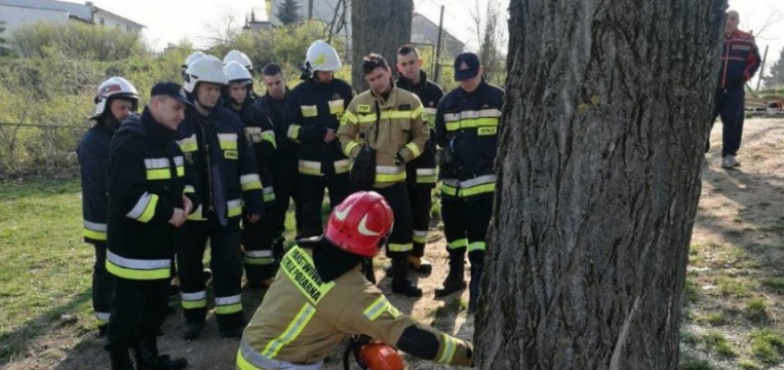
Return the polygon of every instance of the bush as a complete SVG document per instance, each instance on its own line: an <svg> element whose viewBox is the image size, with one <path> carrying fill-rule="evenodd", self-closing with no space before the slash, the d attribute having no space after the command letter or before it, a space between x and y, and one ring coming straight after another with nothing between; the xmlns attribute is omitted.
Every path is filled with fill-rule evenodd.
<svg viewBox="0 0 784 370"><path fill-rule="evenodd" d="M107 27L101 27L75 22L71 22L64 24L55 24L43 22L20 27L13 32L10 38L11 43L19 55L26 58L46 57L52 48L62 53L69 58L98 60L99 61L113 61L125 59L145 54L147 49L141 38L140 34Z"/></svg>

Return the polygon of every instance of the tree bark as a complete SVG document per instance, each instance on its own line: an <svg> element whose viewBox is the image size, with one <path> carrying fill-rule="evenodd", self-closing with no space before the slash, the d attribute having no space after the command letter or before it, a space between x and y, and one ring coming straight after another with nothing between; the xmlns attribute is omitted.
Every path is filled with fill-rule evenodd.
<svg viewBox="0 0 784 370"><path fill-rule="evenodd" d="M352 84L355 90L360 91L366 90L367 86L361 67L362 58L372 52L382 55L387 60L394 73L396 61L396 52L399 47L410 42L413 11L413 0L351 0L352 43Z"/></svg>
<svg viewBox="0 0 784 370"><path fill-rule="evenodd" d="M700 192L700 175L718 69L725 0L512 0L510 7L510 36L506 103L500 130L494 220L489 230L490 242L477 317L475 336L477 359L481 369L677 369L680 313L690 238Z"/></svg>

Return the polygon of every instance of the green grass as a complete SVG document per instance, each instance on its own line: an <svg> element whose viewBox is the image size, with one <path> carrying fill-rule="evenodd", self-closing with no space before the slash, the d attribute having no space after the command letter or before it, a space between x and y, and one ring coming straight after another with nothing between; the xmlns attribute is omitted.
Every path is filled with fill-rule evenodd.
<svg viewBox="0 0 784 370"><path fill-rule="evenodd" d="M721 295L726 296L737 298L744 298L750 295L749 287L748 283L739 279L723 276L718 279L718 291Z"/></svg>
<svg viewBox="0 0 784 370"><path fill-rule="evenodd" d="M782 334L770 329L759 329L751 332L750 337L752 341L751 348L751 352L755 359L769 365L778 364L781 360L782 350L784 350L784 337Z"/></svg>
<svg viewBox="0 0 784 370"><path fill-rule="evenodd" d="M761 369L761 365L754 361L749 359L740 359L737 364L740 369L745 370L756 370Z"/></svg>
<svg viewBox="0 0 784 370"><path fill-rule="evenodd" d="M767 306L767 300L763 297L756 297L750 299L746 301L745 308L745 312L749 320L756 322L760 322L764 321L768 319Z"/></svg>
<svg viewBox="0 0 784 370"><path fill-rule="evenodd" d="M715 331L711 331L704 336L703 341L708 349L713 352L714 352L723 357L731 358L737 356L733 345L725 338L723 334Z"/></svg>
<svg viewBox="0 0 784 370"><path fill-rule="evenodd" d="M699 323L706 323L710 325L716 327L726 325L729 321L726 315L723 311L715 311L704 315L697 315L694 320Z"/></svg>
<svg viewBox="0 0 784 370"><path fill-rule="evenodd" d="M772 278L767 278L762 281L763 285L769 288L775 292L780 294L784 294L784 277L770 277Z"/></svg>

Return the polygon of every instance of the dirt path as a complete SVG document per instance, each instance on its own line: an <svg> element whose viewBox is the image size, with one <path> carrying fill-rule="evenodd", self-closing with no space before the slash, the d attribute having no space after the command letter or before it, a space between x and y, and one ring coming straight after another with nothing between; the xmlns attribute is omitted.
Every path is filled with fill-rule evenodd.
<svg viewBox="0 0 784 370"><path fill-rule="evenodd" d="M718 283L712 273L726 267L737 273L760 277L784 275L780 268L784 263L784 254L779 250L784 234L784 222L781 206L784 202L784 157L784 120L749 120L746 126L740 169L728 171L719 168L720 157L717 153L720 146L721 125L717 124L712 133L712 153L708 157L708 166L703 172L703 192L693 238L690 272L700 298L691 308L696 312L709 311L720 306L740 312L746 297L715 297L710 293ZM420 321L433 324L440 329L470 340L473 333L473 319L466 317L467 292L440 300L433 299L433 291L444 279L447 267L445 243L439 230L433 229L426 256L435 264L432 276L418 278L425 296L417 301L391 294L390 299L400 310L411 314ZM102 341L89 333L75 333L72 325L66 324L45 337L36 339L24 354L18 354L16 360L4 368L10 370L46 369L67 370L108 368L108 357L101 347ZM187 358L191 364L188 369L233 369L238 340L219 338L214 317L209 317L207 330L197 341L185 342L179 336L183 321L179 313L166 320L161 345L162 352ZM767 297L769 320L763 324L780 330L778 319L784 315L784 295L752 290L751 295L761 294ZM760 324L743 319L729 317L730 323L720 328L736 343L748 342L744 333ZM709 349L698 342L687 347L696 357L708 359L714 368L738 368L731 360L716 358ZM712 328L687 315L685 330L698 335ZM246 317L250 318L261 299L261 293L245 294ZM410 359L408 368L423 369L446 369L446 367ZM716 245L737 245L741 251L727 262L724 249L710 247ZM341 369L338 351L326 365L329 370ZM383 279L379 287L389 293L389 279ZM377 270L377 277L383 278L383 271ZM747 356L742 347L738 356ZM722 267L710 261L731 265ZM737 262L750 261L750 266Z"/></svg>

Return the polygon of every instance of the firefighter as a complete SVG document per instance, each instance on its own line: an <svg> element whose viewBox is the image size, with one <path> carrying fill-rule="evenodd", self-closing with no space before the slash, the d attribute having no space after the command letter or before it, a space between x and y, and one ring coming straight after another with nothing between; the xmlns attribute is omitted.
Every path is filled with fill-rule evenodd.
<svg viewBox="0 0 784 370"><path fill-rule="evenodd" d="M253 74L253 66L252 62L248 56L244 53L240 51L236 50L230 50L224 57L223 61L224 65L228 65L231 62L235 62L241 65L247 69L249 73Z"/></svg>
<svg viewBox="0 0 784 370"><path fill-rule="evenodd" d="M438 104L436 118L436 143L441 149L438 156L442 183L440 188L441 200L441 210L448 247L450 270L442 286L435 290L436 297L443 297L466 288L464 273L464 259L467 250L471 266L471 283L469 289L469 310L473 311L476 307L486 247L486 233L491 218L496 178L493 165L496 153L497 134L504 94L503 89L485 82L482 76L483 67L475 53L462 53L454 60L455 80L459 82L459 87L449 92Z"/></svg>
<svg viewBox="0 0 784 370"><path fill-rule="evenodd" d="M301 225L300 214L300 204L298 196L298 162L297 145L286 138L287 134L285 128L283 117L286 102L289 96L289 90L286 85L286 80L281 68L275 64L269 64L262 68L261 75L266 92L256 103L272 120L277 138L285 138L277 141L276 160L273 167L273 182L275 194L276 204L273 210L273 215L276 261L282 256L286 213L292 200L295 205L295 222L297 229L297 235L301 235L299 229Z"/></svg>
<svg viewBox="0 0 784 370"><path fill-rule="evenodd" d="M265 209L270 210L274 209L275 196L270 168L274 162L276 142L275 134L271 120L265 113L254 104L253 81L250 72L243 66L236 62L230 62L223 68L228 81L228 85L225 90L224 103L226 108L240 117L244 125L246 140L252 144L256 158L257 170L262 183ZM272 249L274 226L271 212L267 211L260 221L253 224L245 223L243 230L243 246L244 262L248 287L253 288L268 288L271 283L276 267Z"/></svg>
<svg viewBox="0 0 784 370"><path fill-rule="evenodd" d="M182 70L181 72L184 79L186 73L185 73L189 65L191 64L205 55L203 52L199 51L195 51L187 57L182 66Z"/></svg>
<svg viewBox="0 0 784 370"><path fill-rule="evenodd" d="M391 70L384 58L377 54L371 54L363 58L362 69L370 88L353 99L343 116L338 134L344 153L354 160L353 165L358 167L363 146L367 146L374 151L364 151L372 157L372 163L375 167L375 175L369 184L372 189L382 195L391 206L394 212L396 221L387 246L387 255L392 261L392 292L412 297L421 297L423 292L407 278L408 257L412 249L412 216L408 188L406 184L406 164L419 157L425 149L425 145L429 138L429 131L426 114L419 99L412 93L396 87L392 78Z"/></svg>
<svg viewBox="0 0 784 370"><path fill-rule="evenodd" d="M92 297L94 314L98 322L99 336L105 335L109 323L112 288L112 275L105 270L107 230L107 170L111 140L121 123L137 110L138 94L134 86L122 77L112 77L99 85L95 99L95 112L89 118L97 123L83 136L76 150L78 160L80 164L83 214L83 233L84 241L95 246L95 260L92 277Z"/></svg>
<svg viewBox="0 0 784 370"><path fill-rule="evenodd" d="M473 345L417 322L392 306L379 289L365 279L359 268L363 260L374 257L384 245L384 240L393 224L393 212L382 196L372 191L354 193L336 207L330 217L323 236L302 241L285 255L281 265L281 272L243 334L237 357L237 368L243 370L316 370L322 368L324 359L350 334L363 334L419 358L457 366L473 366Z"/></svg>
<svg viewBox="0 0 784 370"><path fill-rule="evenodd" d="M396 82L397 87L413 92L421 101L427 114L427 122L429 126L431 139L426 144L422 155L407 164L407 181L413 220L413 249L409 258L410 266L416 271L428 275L432 269L431 263L423 258L430 221L430 213L432 206L432 190L435 186L437 178L437 173L435 157L434 129L436 108L444 93L441 87L428 79L426 74L421 68L423 62L416 47L409 44L398 49L397 56L397 66L399 77Z"/></svg>
<svg viewBox="0 0 784 370"><path fill-rule="evenodd" d="M202 261L207 241L210 241L212 280L215 297L215 311L221 337L238 337L245 323L241 302L241 290L242 270L240 220L245 216L244 222L249 225L259 222L264 212L262 185L257 169L252 144L245 139L244 127L238 116L221 106L220 99L222 91L228 84L222 62L214 56L207 55L194 62L187 69L184 90L189 93L193 106L186 110L185 119L178 130L178 142L187 160L193 162L199 181L196 188L203 203L189 218L183 228L183 236L177 254L182 304L186 323L182 338L189 340L197 338L204 329L207 310L205 280Z"/></svg>
<svg viewBox="0 0 784 370"><path fill-rule="evenodd" d="M319 235L322 231L322 206L325 188L329 190L330 208L341 202L349 194L349 161L342 151L336 134L342 114L353 97L353 91L347 83L334 77L334 72L342 67L336 50L324 41L318 40L311 44L308 50L302 77L304 81L291 91L284 115L284 121L287 137L298 145L298 159L299 187L301 207L300 218L302 225L297 227L301 233L298 237L310 237Z"/></svg>
<svg viewBox="0 0 784 370"><path fill-rule="evenodd" d="M179 234L188 214L199 204L194 188L192 168L187 164L180 149L174 141L177 129L184 117L185 107L189 104L179 85L167 81L154 85L150 103L140 116L134 115L124 122L112 141L108 169L108 230L106 268L114 277L114 293L111 304L111 313L106 345L113 370L134 370L128 351L133 348L136 359L136 369L155 370L186 368L188 361L159 354L156 340L167 311L171 260Z"/></svg>
<svg viewBox="0 0 784 370"><path fill-rule="evenodd" d="M722 56L722 64L717 88L714 97L714 109L712 123L720 116L722 121L723 127L722 139L723 143L722 152L722 168L732 168L740 166L736 156L741 144L745 112L745 83L751 79L760 67L760 55L753 36L748 33L738 30L739 18L739 13L735 11L729 11L726 15L726 22ZM707 152L709 144L709 140L705 147Z"/></svg>

